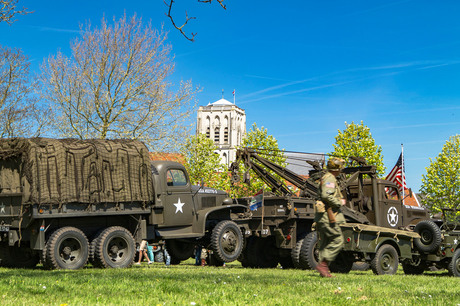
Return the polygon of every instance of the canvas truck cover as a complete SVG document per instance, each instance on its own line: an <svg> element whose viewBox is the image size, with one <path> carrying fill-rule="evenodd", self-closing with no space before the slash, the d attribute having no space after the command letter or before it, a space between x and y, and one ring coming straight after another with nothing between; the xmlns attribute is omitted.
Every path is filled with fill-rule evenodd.
<svg viewBox="0 0 460 306"><path fill-rule="evenodd" d="M136 202L147 202L153 200L153 188L148 150L142 142L131 140L88 140L33 138L16 138L12 139L0 139L0 193L22 194L22 203L27 204L103 203Z"/></svg>

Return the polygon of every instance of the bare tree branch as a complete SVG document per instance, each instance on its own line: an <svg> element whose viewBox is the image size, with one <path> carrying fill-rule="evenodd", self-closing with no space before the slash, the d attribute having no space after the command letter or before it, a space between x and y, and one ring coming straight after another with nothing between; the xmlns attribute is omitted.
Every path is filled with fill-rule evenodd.
<svg viewBox="0 0 460 306"><path fill-rule="evenodd" d="M185 11L186 16L185 21L181 26L178 26L175 22L174 18L171 14L172 8L174 1L175 0L169 0L168 2L164 0L165 5L168 7L168 13L164 14L171 20L172 25L188 40L193 42L195 37L197 33L193 33L192 31L190 35L187 35L183 29L187 24L190 20L193 20L197 18L195 17L189 17L186 10L186 13ZM224 0L216 0L225 11L227 7L223 4ZM213 0L196 0L200 3L206 3L211 4Z"/></svg>
<svg viewBox="0 0 460 306"><path fill-rule="evenodd" d="M0 0L0 22L5 22L9 24L10 25L15 22L14 16L18 14L24 15L29 14L34 12L32 11L27 11L27 8L23 7L21 10L17 10L16 6L18 1L19 0Z"/></svg>
<svg viewBox="0 0 460 306"><path fill-rule="evenodd" d="M20 49L14 48L9 48L0 46L0 137L37 136L43 131L44 126L43 122L47 120L48 110L40 106L37 101L34 91L36 88L36 82L32 81L29 74L29 64L27 56L24 55ZM36 115L41 112L44 112L39 116Z"/></svg>
<svg viewBox="0 0 460 306"><path fill-rule="evenodd" d="M44 100L48 101L56 112L55 120L52 125L59 131L61 137L98 138L127 138L143 140L150 148L157 150L162 149L172 150L181 142L190 129L188 120L195 106L194 97L197 90L193 88L190 81L173 86L169 79L174 70L170 45L166 43L166 34L162 31L154 30L150 23L144 27L141 19L135 17L129 18L125 16L118 20L114 19L109 25L104 18L99 28L91 28L90 23L81 29L81 36L71 44L72 56L68 57L59 52L42 65L41 85Z"/></svg>

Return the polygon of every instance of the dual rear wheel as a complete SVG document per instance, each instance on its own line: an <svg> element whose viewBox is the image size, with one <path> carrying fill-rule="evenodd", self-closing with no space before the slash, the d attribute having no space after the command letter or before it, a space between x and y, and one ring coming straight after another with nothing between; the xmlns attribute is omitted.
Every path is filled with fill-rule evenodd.
<svg viewBox="0 0 460 306"><path fill-rule="evenodd" d="M68 269L75 270L84 267L89 259L94 266L102 268L123 268L131 266L133 262L135 254L135 242L133 237L127 229L117 226L112 226L99 232L90 244L85 234L80 230L74 227L65 227L55 230L50 236L43 251L42 258L42 263L46 269Z"/></svg>

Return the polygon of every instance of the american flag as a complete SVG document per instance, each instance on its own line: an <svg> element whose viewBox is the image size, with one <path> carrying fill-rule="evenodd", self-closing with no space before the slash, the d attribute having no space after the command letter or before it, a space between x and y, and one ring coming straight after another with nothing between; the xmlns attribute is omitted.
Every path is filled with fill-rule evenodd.
<svg viewBox="0 0 460 306"><path fill-rule="evenodd" d="M403 157L402 153L401 153L395 165L388 175L387 174L386 180L391 181L397 184L398 188L402 194L403 190L407 189L404 171L403 166ZM391 194L391 191L390 195L394 196L394 194Z"/></svg>

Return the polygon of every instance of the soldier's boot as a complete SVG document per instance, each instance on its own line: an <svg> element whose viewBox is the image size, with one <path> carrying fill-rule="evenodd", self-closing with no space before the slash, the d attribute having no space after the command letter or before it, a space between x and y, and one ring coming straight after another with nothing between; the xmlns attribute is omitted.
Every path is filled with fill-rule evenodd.
<svg viewBox="0 0 460 306"><path fill-rule="evenodd" d="M203 268L206 264L206 260L205 259L201 259L201 265Z"/></svg>
<svg viewBox="0 0 460 306"><path fill-rule="evenodd" d="M327 262L324 260L318 264L315 269L319 272L321 277L333 277L329 272L329 270Z"/></svg>

